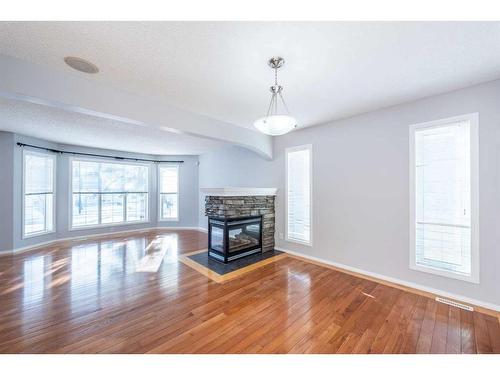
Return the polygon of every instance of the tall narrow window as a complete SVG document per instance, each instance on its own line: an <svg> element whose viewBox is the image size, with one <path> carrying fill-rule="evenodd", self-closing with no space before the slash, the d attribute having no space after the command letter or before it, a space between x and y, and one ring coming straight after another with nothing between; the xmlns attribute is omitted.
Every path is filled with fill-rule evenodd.
<svg viewBox="0 0 500 375"><path fill-rule="evenodd" d="M478 216L477 193L477 166L478 130L477 115L466 115L460 117L412 126L410 130L411 190L411 241L411 268L469 281L478 282L478 246L477 220Z"/></svg>
<svg viewBox="0 0 500 375"><path fill-rule="evenodd" d="M29 237L49 233L54 231L54 209L55 205L54 200L55 172L55 167L56 159L54 155L29 151L23 151L24 177L23 230L23 237Z"/></svg>
<svg viewBox="0 0 500 375"><path fill-rule="evenodd" d="M179 219L179 194L178 190L179 186L179 170L178 165L161 165L159 168L159 188L160 200L159 198L160 207L159 212L160 220L172 220L174 221Z"/></svg>
<svg viewBox="0 0 500 375"><path fill-rule="evenodd" d="M312 149L311 145L306 145L287 149L286 151L287 197L287 240L301 243L311 245L312 241L311 231L312 227L311 218L312 186Z"/></svg>
<svg viewBox="0 0 500 375"><path fill-rule="evenodd" d="M117 225L124 223L144 222L148 220L148 202L149 166L145 164L104 162L85 160L72 160L72 228L112 225Z"/></svg>

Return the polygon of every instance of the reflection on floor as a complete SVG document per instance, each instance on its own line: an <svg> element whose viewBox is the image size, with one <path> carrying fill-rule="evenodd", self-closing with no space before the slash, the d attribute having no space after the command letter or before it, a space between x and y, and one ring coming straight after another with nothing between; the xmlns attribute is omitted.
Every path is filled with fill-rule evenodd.
<svg viewBox="0 0 500 375"><path fill-rule="evenodd" d="M194 231L179 230L109 236L105 238L63 243L11 257L0 257L0 353L89 353L108 352L131 353L299 353L434 352L451 353L500 352L500 325L495 317L440 304L430 299L293 258L284 257L223 283L216 283L178 260L180 255L206 248L206 234Z"/></svg>
<svg viewBox="0 0 500 375"><path fill-rule="evenodd" d="M144 257L141 258L135 272L157 272L162 262L164 257L169 249L171 254L176 253L177 245L177 236L171 235L169 236L159 237L152 241L146 248Z"/></svg>

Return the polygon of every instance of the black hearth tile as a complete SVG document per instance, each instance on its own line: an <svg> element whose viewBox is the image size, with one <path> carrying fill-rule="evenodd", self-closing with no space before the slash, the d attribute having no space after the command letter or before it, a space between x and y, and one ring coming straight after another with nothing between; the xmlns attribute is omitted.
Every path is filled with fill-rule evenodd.
<svg viewBox="0 0 500 375"><path fill-rule="evenodd" d="M230 262L226 264L219 262L208 257L208 251L192 255L187 257L192 260L220 275L224 275L229 273L243 268L266 259L282 254L284 252L276 250L261 253L253 254Z"/></svg>

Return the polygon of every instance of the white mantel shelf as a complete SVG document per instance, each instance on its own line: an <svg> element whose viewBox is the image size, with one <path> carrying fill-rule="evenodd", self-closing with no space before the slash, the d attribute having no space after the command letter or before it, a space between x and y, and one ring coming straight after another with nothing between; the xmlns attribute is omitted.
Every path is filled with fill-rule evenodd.
<svg viewBox="0 0 500 375"><path fill-rule="evenodd" d="M263 196L270 195L275 196L277 192L278 188L258 188L236 187L226 187L222 188L200 188L200 192L208 196Z"/></svg>

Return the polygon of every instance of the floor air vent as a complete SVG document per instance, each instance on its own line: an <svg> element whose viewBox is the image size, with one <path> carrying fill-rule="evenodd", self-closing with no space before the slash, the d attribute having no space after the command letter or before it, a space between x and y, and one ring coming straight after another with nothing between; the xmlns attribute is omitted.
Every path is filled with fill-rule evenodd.
<svg viewBox="0 0 500 375"><path fill-rule="evenodd" d="M474 311L473 307L471 306L456 302L455 301L439 297L437 297L434 299L438 302L446 304L452 306L460 308L466 310L470 311Z"/></svg>

